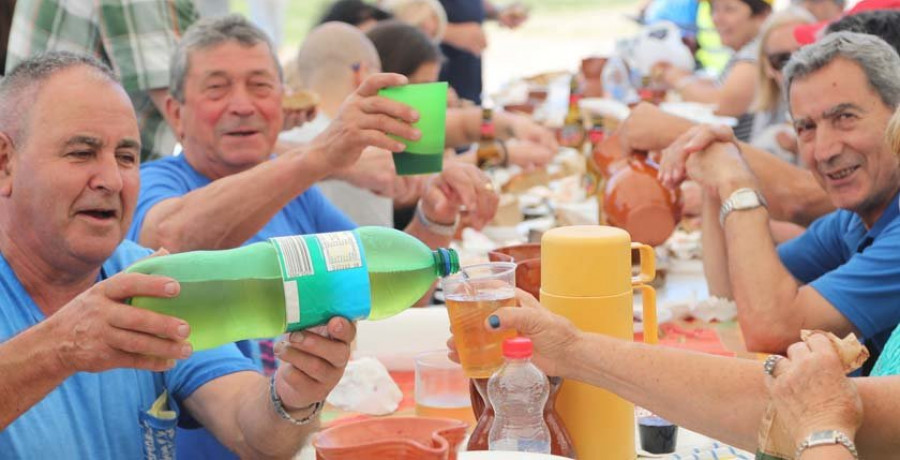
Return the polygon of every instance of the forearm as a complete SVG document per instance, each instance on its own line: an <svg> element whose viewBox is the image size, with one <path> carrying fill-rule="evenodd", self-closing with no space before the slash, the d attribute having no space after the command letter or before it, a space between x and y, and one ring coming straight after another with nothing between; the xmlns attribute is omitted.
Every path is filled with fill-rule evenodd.
<svg viewBox="0 0 900 460"><path fill-rule="evenodd" d="M418 216L414 216L404 231L409 234L415 237L427 245L430 249L435 249L443 247L448 247L452 238L449 236L440 235L431 231L419 220Z"/></svg>
<svg viewBox="0 0 900 460"><path fill-rule="evenodd" d="M479 141L481 136L482 109L479 107L467 107L463 108L450 108L447 112L445 146L451 148L467 145Z"/></svg>
<svg viewBox="0 0 900 460"><path fill-rule="evenodd" d="M181 197L163 201L152 208L147 214L140 233L140 243L151 248L166 247L171 253L203 249L207 250L237 247L253 236L278 212L291 201L325 176L325 167L315 165L310 156L291 153L263 163L241 173L221 178Z"/></svg>
<svg viewBox="0 0 900 460"><path fill-rule="evenodd" d="M738 310L738 317L747 347L750 351L769 352L783 352L787 346L799 340L799 332L804 320L803 316L804 310L795 305L800 286L780 261L769 231L769 216L764 207L756 209L732 212L725 220L725 233L728 252L728 266L732 291Z"/></svg>
<svg viewBox="0 0 900 460"><path fill-rule="evenodd" d="M305 425L295 425L281 418L275 411L274 406L269 397L269 379L258 378L252 387L241 393L248 395L243 399L239 410L237 422L243 439L249 452L241 452L241 457L264 458L292 458L301 448L309 435L318 430L319 424L317 420Z"/></svg>
<svg viewBox="0 0 900 460"><path fill-rule="evenodd" d="M159 88L147 91L151 101L168 124L170 128L175 125L167 114L166 105L166 100L169 96L168 88Z"/></svg>
<svg viewBox="0 0 900 460"><path fill-rule="evenodd" d="M805 227L817 218L834 210L834 208L827 195L810 172L788 163L765 151L744 143L738 143L743 157L757 177L761 191L768 201L770 214L773 219L792 222Z"/></svg>
<svg viewBox="0 0 900 460"><path fill-rule="evenodd" d="M702 255L704 272L710 295L729 299L733 298L729 277L727 251L725 244L725 237L719 221L720 200L704 190L703 195L701 233L703 251Z"/></svg>
<svg viewBox="0 0 900 460"><path fill-rule="evenodd" d="M676 88L684 101L701 103L706 104L719 104L721 97L721 89L714 84L711 80L691 76L682 78L687 79L676 83Z"/></svg>
<svg viewBox="0 0 900 460"><path fill-rule="evenodd" d="M71 375L64 367L53 347L56 342L53 339L54 335L47 323L41 323L0 344L0 432L42 399Z"/></svg>
<svg viewBox="0 0 900 460"><path fill-rule="evenodd" d="M863 403L863 422L857 433L855 441L859 450L860 458L895 458L900 449L900 424L896 423L896 415L900 409L900 400L897 396L900 392L900 376L890 376L888 377L862 378L853 379Z"/></svg>
<svg viewBox="0 0 900 460"><path fill-rule="evenodd" d="M756 447L756 437L767 399L761 364L753 361L700 354L658 346L652 346L619 340L595 334L583 334L570 359L566 360L563 376L602 387L679 425L741 448L752 450Z"/></svg>
<svg viewBox="0 0 900 460"><path fill-rule="evenodd" d="M441 41L445 44L448 44L457 48L464 49L466 48L467 39L466 35L472 30L466 26L473 23L448 23Z"/></svg>
<svg viewBox="0 0 900 460"><path fill-rule="evenodd" d="M195 419L214 434L217 439L242 458L290 458L299 450L308 435L318 429L318 422L312 422L306 425L294 425L278 416L269 395L269 379L256 372L236 372L212 380L203 385L184 401L185 407Z"/></svg>

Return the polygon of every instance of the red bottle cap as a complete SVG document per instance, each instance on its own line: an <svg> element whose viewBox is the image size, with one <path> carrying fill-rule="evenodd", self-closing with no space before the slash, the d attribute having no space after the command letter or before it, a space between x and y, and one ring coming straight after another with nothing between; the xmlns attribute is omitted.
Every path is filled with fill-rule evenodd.
<svg viewBox="0 0 900 460"><path fill-rule="evenodd" d="M512 359L519 359L530 358L533 353L533 345L531 339L524 337L515 337L513 338L505 339L502 345L502 349L504 357Z"/></svg>

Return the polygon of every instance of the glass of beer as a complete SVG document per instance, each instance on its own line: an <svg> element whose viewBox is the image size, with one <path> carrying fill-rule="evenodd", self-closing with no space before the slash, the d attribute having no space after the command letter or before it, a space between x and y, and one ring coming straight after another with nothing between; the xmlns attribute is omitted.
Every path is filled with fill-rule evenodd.
<svg viewBox="0 0 900 460"><path fill-rule="evenodd" d="M415 413L419 416L429 417L452 418L468 423L470 428L475 425L475 420L471 405L468 381L460 365L452 361L448 358L446 349L421 353L415 356Z"/></svg>
<svg viewBox="0 0 900 460"><path fill-rule="evenodd" d="M511 262L494 262L462 268L457 274L444 279L442 283L452 330L462 367L468 378L488 378L503 364L502 345L503 339L516 336L516 331L497 332L486 330L485 320L500 307L515 306L515 276L516 264Z"/></svg>

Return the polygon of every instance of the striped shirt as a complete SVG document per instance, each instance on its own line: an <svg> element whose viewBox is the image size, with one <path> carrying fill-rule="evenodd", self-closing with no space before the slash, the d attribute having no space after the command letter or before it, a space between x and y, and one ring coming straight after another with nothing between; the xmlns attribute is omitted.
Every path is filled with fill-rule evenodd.
<svg viewBox="0 0 900 460"><path fill-rule="evenodd" d="M739 50L729 59L718 79L718 83L722 85L728 77L736 64L740 62L747 62L755 65L758 59L758 49L760 45L760 39L757 37ZM754 115L750 111L737 117L739 123L734 128L734 132L737 139L741 141L749 142L753 128Z"/></svg>
<svg viewBox="0 0 900 460"><path fill-rule="evenodd" d="M6 71L30 56L49 51L66 51L89 54L108 64L115 71L134 104L142 139L142 160L147 161L172 154L176 138L149 96L149 90L167 88L169 84L169 62L178 40L186 28L197 19L192 0L17 0L7 52Z"/></svg>

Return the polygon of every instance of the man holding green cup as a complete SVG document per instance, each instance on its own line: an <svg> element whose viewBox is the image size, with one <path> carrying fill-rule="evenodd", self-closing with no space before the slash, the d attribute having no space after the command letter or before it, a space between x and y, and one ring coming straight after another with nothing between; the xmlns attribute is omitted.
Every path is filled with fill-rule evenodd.
<svg viewBox="0 0 900 460"><path fill-rule="evenodd" d="M398 137L393 137L407 146L403 152L394 152L393 157L396 170L399 175L410 175L434 173L441 172L443 163L443 155L445 147L448 84L443 82L415 84L381 89L378 95L411 106L420 114L419 120L412 125L422 133L418 140L410 140Z"/></svg>

